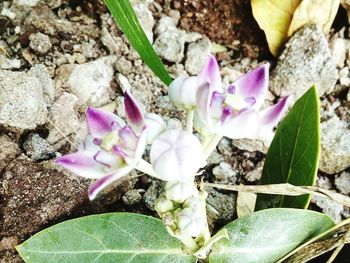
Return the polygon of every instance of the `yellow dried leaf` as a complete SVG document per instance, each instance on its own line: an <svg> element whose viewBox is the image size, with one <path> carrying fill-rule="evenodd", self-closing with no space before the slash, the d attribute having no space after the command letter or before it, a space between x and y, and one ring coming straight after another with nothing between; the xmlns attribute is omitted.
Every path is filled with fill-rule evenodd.
<svg viewBox="0 0 350 263"><path fill-rule="evenodd" d="M288 36L291 36L293 33L304 25L310 23L318 25L326 35L328 33L331 27L333 21L336 15L340 2L340 0L303 0L296 9L293 16L288 32Z"/></svg>
<svg viewBox="0 0 350 263"><path fill-rule="evenodd" d="M251 2L253 15L260 27L265 33L269 48L272 54L276 56L279 52L280 46L284 43L288 36L287 35L293 16L294 12L301 1L302 0L252 0Z"/></svg>
<svg viewBox="0 0 350 263"><path fill-rule="evenodd" d="M290 36L301 27L307 24L312 23L317 25L322 29L324 33L328 33L337 12L341 0L252 0L251 2L253 15L260 27L265 33L269 48L273 55L278 55L282 45L287 39Z"/></svg>

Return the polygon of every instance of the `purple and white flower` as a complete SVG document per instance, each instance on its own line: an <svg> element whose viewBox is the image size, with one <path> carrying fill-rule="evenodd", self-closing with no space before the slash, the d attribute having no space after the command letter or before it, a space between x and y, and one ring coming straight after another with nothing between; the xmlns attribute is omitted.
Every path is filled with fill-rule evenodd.
<svg viewBox="0 0 350 263"><path fill-rule="evenodd" d="M289 99L286 97L282 98L276 105L261 111L262 106L268 90L269 68L268 64L262 65L242 76L224 90L223 89L218 65L215 57L210 55L207 60L203 68L197 77L181 78L174 80L169 91L177 104L188 104L188 106L193 106L193 97L195 97L195 112L194 127L197 131L206 136L217 134L233 139L246 138L271 137L273 128L280 119L287 108ZM192 98L190 101L182 98Z"/></svg>
<svg viewBox="0 0 350 263"><path fill-rule="evenodd" d="M90 134L76 153L66 155L61 157L56 160L56 164L61 165L67 169L80 176L97 180L94 184L90 186L88 194L91 201L94 199L100 191L118 179L128 174L140 161L146 147L148 126L145 125L145 118L134 98L127 89L124 93L124 103L126 112L127 124L116 115L107 111L93 108L88 108L86 113L88 126Z"/></svg>

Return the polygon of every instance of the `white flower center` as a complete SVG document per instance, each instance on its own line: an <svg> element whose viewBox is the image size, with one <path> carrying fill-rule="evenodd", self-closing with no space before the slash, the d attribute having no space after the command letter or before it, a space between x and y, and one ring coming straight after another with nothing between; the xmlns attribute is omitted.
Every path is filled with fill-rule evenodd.
<svg viewBox="0 0 350 263"><path fill-rule="evenodd" d="M120 139L118 132L118 130L115 130L109 133L104 137L100 146L107 151L111 151L114 145L117 145L119 143Z"/></svg>
<svg viewBox="0 0 350 263"><path fill-rule="evenodd" d="M247 108L248 104L241 96L234 94L227 94L225 99L225 103L233 109L233 110L238 111L243 110L241 109Z"/></svg>

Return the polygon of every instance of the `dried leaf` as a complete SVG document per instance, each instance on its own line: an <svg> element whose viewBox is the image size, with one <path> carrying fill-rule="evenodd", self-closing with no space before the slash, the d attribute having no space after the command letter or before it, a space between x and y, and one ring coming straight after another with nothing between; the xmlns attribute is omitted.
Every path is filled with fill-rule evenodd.
<svg viewBox="0 0 350 263"><path fill-rule="evenodd" d="M254 209L257 196L256 194L247 192L238 192L237 199L236 209L238 218L248 215L254 212Z"/></svg>
<svg viewBox="0 0 350 263"><path fill-rule="evenodd" d="M310 23L318 25L326 35L328 33L331 27L333 21L336 15L340 2L339 0L303 0L296 9L293 16L288 32L288 36L290 36L296 31L304 25Z"/></svg>
<svg viewBox="0 0 350 263"><path fill-rule="evenodd" d="M294 12L301 1L302 0L290 0L286 1L274 0L253 0L251 1L253 15L260 27L265 33L269 48L272 54L276 56L279 52L279 49L286 39L290 24L292 20Z"/></svg>

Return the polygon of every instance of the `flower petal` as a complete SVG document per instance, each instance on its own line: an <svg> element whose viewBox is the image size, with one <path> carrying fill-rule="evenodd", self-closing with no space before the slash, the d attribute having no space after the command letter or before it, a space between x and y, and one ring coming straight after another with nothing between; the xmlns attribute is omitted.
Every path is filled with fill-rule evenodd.
<svg viewBox="0 0 350 263"><path fill-rule="evenodd" d="M227 137L231 139L237 139L248 138L253 139L258 137L260 127L259 122L258 115L255 111L247 110L237 115L232 115L226 118L225 122L221 125L217 125L217 133Z"/></svg>
<svg viewBox="0 0 350 263"><path fill-rule="evenodd" d="M132 95L129 90L125 90L124 93L124 101L125 111L128 122L136 132L140 132L142 129L144 122L144 117L142 112L134 97Z"/></svg>
<svg viewBox="0 0 350 263"><path fill-rule="evenodd" d="M110 112L90 107L89 107L86 112L87 118L87 122L90 133L93 137L99 138L103 138L107 133L111 132L114 127L117 126L121 126L120 119L114 114Z"/></svg>
<svg viewBox="0 0 350 263"><path fill-rule="evenodd" d="M242 97L243 99L251 97L255 98L255 103L252 107L252 109L260 109L265 99L268 88L269 74L269 65L270 64L266 63L245 74L239 78L232 84L235 88L236 94Z"/></svg>
<svg viewBox="0 0 350 263"><path fill-rule="evenodd" d="M133 168L132 166L126 166L122 168L121 168L115 173L105 176L97 180L94 184L89 187L88 194L90 200L91 200L95 199L98 193L106 187L115 181L124 176L128 174Z"/></svg>
<svg viewBox="0 0 350 263"><path fill-rule="evenodd" d="M156 137L163 131L166 129L166 124L162 118L158 115L153 113L148 113L145 118L145 125L147 129L147 143L150 144L151 144Z"/></svg>
<svg viewBox="0 0 350 263"><path fill-rule="evenodd" d="M219 66L214 55L209 55L201 71L198 76L198 84L196 85L200 86L204 84L205 83L209 83L210 88L212 93L214 91L223 92L222 87L222 83L220 73Z"/></svg>
<svg viewBox="0 0 350 263"><path fill-rule="evenodd" d="M174 80L170 85L168 89L168 95L171 102L175 105L187 108L195 107L196 105L196 94L198 86L197 83L198 78L193 76L191 77L180 77Z"/></svg>
<svg viewBox="0 0 350 263"><path fill-rule="evenodd" d="M290 104L290 96L285 96L287 97L282 98L278 103L264 110L259 112L259 117L262 130L263 129L268 129L272 130L274 126L278 123L287 109L289 104Z"/></svg>
<svg viewBox="0 0 350 263"><path fill-rule="evenodd" d="M79 152L71 154L65 155L57 159L56 158L55 164L61 165L62 166L68 170L78 175L83 177L95 179L105 175L106 174L103 169L103 165L102 165L95 161L91 155L87 153L83 152Z"/></svg>

